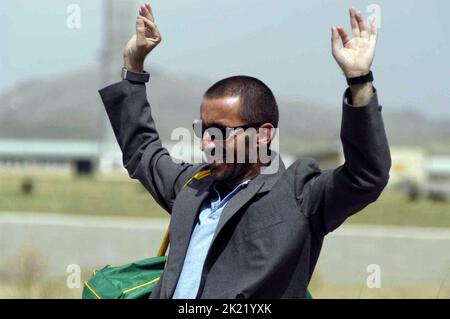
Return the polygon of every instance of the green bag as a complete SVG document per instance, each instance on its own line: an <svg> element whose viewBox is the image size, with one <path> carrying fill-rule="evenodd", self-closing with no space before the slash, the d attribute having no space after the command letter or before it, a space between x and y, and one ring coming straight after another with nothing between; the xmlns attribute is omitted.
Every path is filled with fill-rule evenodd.
<svg viewBox="0 0 450 319"><path fill-rule="evenodd" d="M168 228L162 243L157 257L148 258L124 265L118 266L114 266L108 265L101 269L94 272L93 276L89 281L84 283L82 298L85 299L131 299L148 298L150 294L158 282L164 270L167 258L165 255L169 240L169 230Z"/></svg>
<svg viewBox="0 0 450 319"><path fill-rule="evenodd" d="M168 227L156 257L147 258L139 261L119 266L108 265L101 269L94 272L92 278L84 284L82 295L82 299L131 299L148 298L151 293L158 282L164 270L167 259L166 254L169 244L170 236ZM184 189L193 179L201 179L210 175L210 170L199 172L190 178L183 186ZM312 295L307 290L307 299L312 299Z"/></svg>
<svg viewBox="0 0 450 319"><path fill-rule="evenodd" d="M166 256L149 258L121 266L112 266L108 265L102 269L96 272L89 282L85 282L82 297L84 299L129 299L148 298L153 289L159 280L163 272L166 260Z"/></svg>

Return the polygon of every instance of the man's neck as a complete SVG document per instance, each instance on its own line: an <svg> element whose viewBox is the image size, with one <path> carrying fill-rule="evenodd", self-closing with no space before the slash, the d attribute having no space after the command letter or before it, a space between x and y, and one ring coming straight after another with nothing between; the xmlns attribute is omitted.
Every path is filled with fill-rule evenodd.
<svg viewBox="0 0 450 319"><path fill-rule="evenodd" d="M254 165L244 174L235 179L226 181L219 182L217 185L217 190L219 191L221 198L223 198L236 188L236 187L242 183L247 180L253 179L259 175L261 171L261 165Z"/></svg>

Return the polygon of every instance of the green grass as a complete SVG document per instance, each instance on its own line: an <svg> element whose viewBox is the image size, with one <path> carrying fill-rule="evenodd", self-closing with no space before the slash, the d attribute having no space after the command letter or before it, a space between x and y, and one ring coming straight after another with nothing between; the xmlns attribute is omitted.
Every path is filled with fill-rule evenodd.
<svg viewBox="0 0 450 319"><path fill-rule="evenodd" d="M139 183L126 177L75 177L64 174L38 174L26 175L34 180L34 191L28 195L21 193L21 182L27 177L18 174L2 173L0 177L0 211L51 212L74 214L130 216L168 217L166 214Z"/></svg>
<svg viewBox="0 0 450 319"><path fill-rule="evenodd" d="M405 226L436 227L450 227L450 201L444 202L437 202L423 197L414 202L409 201L406 195L396 190L389 190L384 192L376 202L368 206L362 211L349 219L348 223L359 224L390 225Z"/></svg>
<svg viewBox="0 0 450 319"><path fill-rule="evenodd" d="M0 173L0 211L35 212L53 212L71 214L130 216L167 217L166 213L160 208L143 187L137 182L130 179L126 176L79 178L64 174L30 174L26 176L18 173ZM420 199L416 202L409 202L406 196L396 190L390 190L381 195L378 201L349 219L348 223L361 224L435 227L450 227L450 202L434 202L424 198ZM34 180L34 191L29 195L24 195L20 189L21 182L28 176Z"/></svg>

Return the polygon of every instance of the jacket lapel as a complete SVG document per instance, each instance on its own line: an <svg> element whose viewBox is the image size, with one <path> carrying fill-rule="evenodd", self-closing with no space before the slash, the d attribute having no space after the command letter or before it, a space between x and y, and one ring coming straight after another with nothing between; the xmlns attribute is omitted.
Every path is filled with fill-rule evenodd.
<svg viewBox="0 0 450 319"><path fill-rule="evenodd" d="M210 189L214 181L209 175L200 181L194 180L185 189L178 194L177 199L172 211L172 216L170 226L170 242L169 257L164 276L164 282L161 291L162 298L170 298L174 290L183 265L190 239L198 213L203 202L210 193Z"/></svg>
<svg viewBox="0 0 450 319"><path fill-rule="evenodd" d="M279 167L278 171L272 174L261 174L259 175L247 185L247 187L238 192L235 196L232 197L225 207L220 218L219 223L215 232L212 242L213 243L222 229L231 218L249 201L257 194L269 191L276 182L281 174L285 171L284 163L280 160Z"/></svg>

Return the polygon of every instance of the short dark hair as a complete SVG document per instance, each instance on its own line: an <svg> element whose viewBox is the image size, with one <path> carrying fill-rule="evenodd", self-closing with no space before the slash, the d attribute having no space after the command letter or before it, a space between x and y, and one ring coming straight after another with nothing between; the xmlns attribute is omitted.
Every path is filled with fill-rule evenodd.
<svg viewBox="0 0 450 319"><path fill-rule="evenodd" d="M217 82L208 89L204 94L204 98L208 98L239 97L241 104L240 113L242 118L250 124L256 124L269 123L278 128L279 115L278 106L275 98L270 88L261 81L253 77L240 75L241 76L234 76L223 79Z"/></svg>

